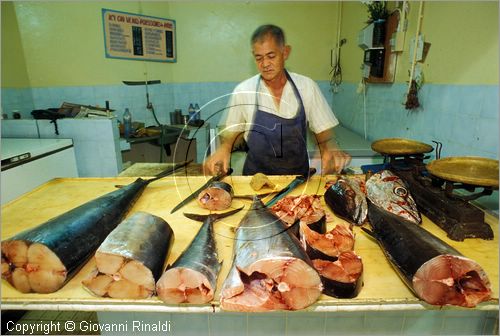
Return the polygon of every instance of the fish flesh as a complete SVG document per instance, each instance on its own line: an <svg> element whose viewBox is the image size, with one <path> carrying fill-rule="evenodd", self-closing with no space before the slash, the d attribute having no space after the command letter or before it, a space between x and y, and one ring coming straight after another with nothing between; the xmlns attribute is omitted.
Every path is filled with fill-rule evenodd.
<svg viewBox="0 0 500 336"><path fill-rule="evenodd" d="M81 205L58 216L34 228L26 230L2 242L2 277L21 292L52 293L61 288L67 281L71 279L84 264L93 254L109 233L117 226L148 184L172 172L170 170L150 179L146 180L139 178L132 183Z"/></svg>
<svg viewBox="0 0 500 336"><path fill-rule="evenodd" d="M136 212L130 217L121 222L107 237L97 250L94 257L97 268L90 277L82 282L85 287L97 296L117 298L139 299L151 297L155 292L155 285L162 272L164 263L174 239L174 232L168 223L161 218L145 212Z"/></svg>
<svg viewBox="0 0 500 336"><path fill-rule="evenodd" d="M365 182L357 178L353 178L346 176L338 178L336 182L330 185L327 183L327 189L324 195L325 202L336 215L356 225L363 225L367 218L368 208L366 198L366 189Z"/></svg>
<svg viewBox="0 0 500 336"><path fill-rule="evenodd" d="M369 221L373 230L364 230L377 240L383 251L404 282L419 298L432 305L453 305L465 307L474 307L481 302L491 298L491 286L487 275L480 265L474 261L464 256L458 251L420 226L403 218L369 203Z"/></svg>
<svg viewBox="0 0 500 336"><path fill-rule="evenodd" d="M215 211L219 211L224 210L229 208L231 204L233 196L234 196L233 189L230 184L220 181L215 181L210 184L207 188L200 192L197 199L199 205L203 208Z"/></svg>
<svg viewBox="0 0 500 336"><path fill-rule="evenodd" d="M291 234L283 222L268 209L258 198L254 198L251 208L240 222L235 234L233 263L222 287L220 298L220 306L223 310L232 311L251 311L256 312L278 310L293 310L302 309L316 302L321 294L322 288L321 280L310 259L302 248L297 238Z"/></svg>
<svg viewBox="0 0 500 336"><path fill-rule="evenodd" d="M203 222L202 226L188 247L170 267L169 265L156 284L156 290L159 298L166 303L172 304L185 303L197 303L195 304L207 303L213 299L216 288L217 278L221 267L221 263L218 256L213 225L216 220L229 216L243 209L240 208L221 214L199 215L195 214L185 214L185 216L191 219Z"/></svg>
<svg viewBox="0 0 500 336"><path fill-rule="evenodd" d="M312 260L314 267L319 272L324 287L323 292L324 294L338 298L352 298L357 296L361 290L363 285L363 264L361 258L353 251L341 252L336 261L332 261L317 259Z"/></svg>
<svg viewBox="0 0 500 336"><path fill-rule="evenodd" d="M326 215L320 201L321 196L317 195L308 195L304 194L299 196L287 196L283 198L271 207L271 209L274 213L278 217L289 226L293 225L298 220L307 224L311 224L317 222Z"/></svg>
<svg viewBox="0 0 500 336"><path fill-rule="evenodd" d="M406 183L399 177L388 170L382 170L369 178L366 182L366 188L367 198L374 204L383 209L417 224L420 224L422 220L416 204L410 192Z"/></svg>
<svg viewBox="0 0 500 336"><path fill-rule="evenodd" d="M314 230L308 225L304 223L300 223L299 236L301 244L303 248L311 259L320 259L332 261L336 261L341 253L354 250L355 236L351 226L341 224L337 224L333 229L328 232L323 234Z"/></svg>

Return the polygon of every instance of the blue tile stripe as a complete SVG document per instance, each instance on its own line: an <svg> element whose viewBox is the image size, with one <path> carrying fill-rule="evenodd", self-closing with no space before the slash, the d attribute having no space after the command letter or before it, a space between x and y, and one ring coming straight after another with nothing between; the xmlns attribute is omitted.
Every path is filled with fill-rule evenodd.
<svg viewBox="0 0 500 336"><path fill-rule="evenodd" d="M357 92L358 84L352 83L343 83L336 94L332 92L328 81L318 81L321 90L331 105L338 118L343 125L359 134L364 134L366 119L367 139L372 140L389 137L404 137L430 143L433 139L443 143L442 156L476 155L498 159L498 112L499 108L498 85L445 85L425 84L419 92L418 97L422 107L408 112L404 107L407 86L403 84L381 85L368 84L366 88L366 96ZM145 122L147 126L155 123L152 113L146 109L146 91L144 86L127 86L123 85L69 87L28 88L24 89L8 88L1 89L2 111L12 118L12 110L20 110L23 118L31 118L30 112L34 109L54 107L60 106L64 101L83 104L104 106L106 100L110 101L111 108L116 110L115 114L120 120L126 106L132 111L134 120ZM178 107L186 114L189 103L198 103L203 108L201 117L205 119L226 106L229 95L237 82L204 82L202 83L165 83L149 86L150 100L153 104L158 118L162 123L169 123L169 113ZM215 125L217 117L209 121Z"/></svg>

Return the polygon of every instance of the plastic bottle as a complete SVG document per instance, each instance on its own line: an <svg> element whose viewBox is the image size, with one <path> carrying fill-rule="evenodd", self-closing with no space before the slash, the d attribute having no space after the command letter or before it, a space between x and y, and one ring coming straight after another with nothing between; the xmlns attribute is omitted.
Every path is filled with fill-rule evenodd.
<svg viewBox="0 0 500 336"><path fill-rule="evenodd" d="M195 118L196 120L200 120L201 116L200 115L200 108L197 102L194 107L195 111Z"/></svg>
<svg viewBox="0 0 500 336"><path fill-rule="evenodd" d="M188 110L189 120L193 121L194 119L195 121L195 114L196 112L194 107L192 103L190 103Z"/></svg>
<svg viewBox="0 0 500 336"><path fill-rule="evenodd" d="M124 130L124 135L127 139L131 136L132 128L132 116L129 110L129 108L126 108L123 116Z"/></svg>

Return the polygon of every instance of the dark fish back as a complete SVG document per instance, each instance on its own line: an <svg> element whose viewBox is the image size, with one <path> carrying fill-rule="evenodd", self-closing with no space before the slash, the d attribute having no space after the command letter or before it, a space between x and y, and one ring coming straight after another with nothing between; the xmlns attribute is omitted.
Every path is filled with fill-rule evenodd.
<svg viewBox="0 0 500 336"><path fill-rule="evenodd" d="M462 255L458 251L413 222L407 221L401 217L388 212L376 206L369 202L369 220L376 238L383 248L384 252L407 284L411 288L413 287L412 282L413 276L422 265L427 261L437 256L445 254L458 255Z"/></svg>

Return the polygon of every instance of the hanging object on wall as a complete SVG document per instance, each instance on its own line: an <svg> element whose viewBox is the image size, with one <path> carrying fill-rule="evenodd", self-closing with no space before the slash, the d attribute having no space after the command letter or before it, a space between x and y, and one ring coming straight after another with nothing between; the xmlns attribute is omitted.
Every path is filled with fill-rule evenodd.
<svg viewBox="0 0 500 336"><path fill-rule="evenodd" d="M416 75L417 63L418 59L422 59L424 46L423 37L420 36L421 30L421 25L423 17L423 1L420 1L417 22L417 26L413 49L411 65L410 75L407 94L407 99L405 103L405 108L411 110L409 109L414 109L420 106L417 95L418 91L422 84L422 73L420 68L419 72L419 78L420 82L418 86L416 80ZM420 48L418 47L420 42ZM418 56L420 53L420 57Z"/></svg>
<svg viewBox="0 0 500 336"><path fill-rule="evenodd" d="M340 58L341 48L347 41L346 39L340 39L341 33L342 11L342 2L338 2L337 19L337 38L336 49L331 51L331 66L332 68L330 72L330 85L332 92L336 93L339 91L339 87L342 82L342 70L340 62Z"/></svg>
<svg viewBox="0 0 500 336"><path fill-rule="evenodd" d="M117 11L102 8L102 16L104 33L105 51L106 57L111 58L152 61L161 62L176 62L175 20L174 20Z"/></svg>

